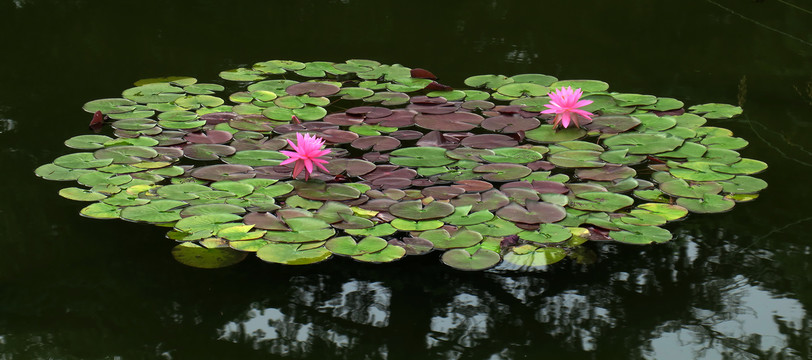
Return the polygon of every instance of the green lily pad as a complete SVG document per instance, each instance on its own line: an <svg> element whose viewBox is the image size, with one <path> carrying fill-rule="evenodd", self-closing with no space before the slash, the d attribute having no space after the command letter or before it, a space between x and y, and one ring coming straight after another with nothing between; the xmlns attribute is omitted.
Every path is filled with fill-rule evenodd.
<svg viewBox="0 0 812 360"><path fill-rule="evenodd" d="M519 228L511 222L495 216L492 220L483 223L462 227L465 229L477 232L485 236L502 237L519 233L522 229Z"/></svg>
<svg viewBox="0 0 812 360"><path fill-rule="evenodd" d="M657 102L651 105L641 107L641 109L659 111L665 111L681 109L684 105L683 102L676 99L670 98L657 98Z"/></svg>
<svg viewBox="0 0 812 360"><path fill-rule="evenodd" d="M432 220L414 221L398 218L391 221L390 224L395 228L402 231L422 231L440 228L445 224L441 221L437 220Z"/></svg>
<svg viewBox="0 0 812 360"><path fill-rule="evenodd" d="M531 251L520 254L515 252L510 252L504 255L502 264L511 265L520 269L530 269L550 265L560 261L566 258L566 251L562 249L553 247L539 247Z"/></svg>
<svg viewBox="0 0 812 360"><path fill-rule="evenodd" d="M526 230L518 233L519 238L537 243L559 243L567 240L572 237L572 233L570 230L563 226L555 224L541 224L537 230L530 231Z"/></svg>
<svg viewBox="0 0 812 360"><path fill-rule="evenodd" d="M714 182L699 182L690 184L681 179L671 180L660 184L660 189L667 194L677 197L702 198L707 194L717 194L722 191L723 188L721 184Z"/></svg>
<svg viewBox="0 0 812 360"><path fill-rule="evenodd" d="M382 223L369 228L357 229L345 229L344 231L350 235L361 236L368 236L379 237L388 236L393 234L398 230L388 223Z"/></svg>
<svg viewBox="0 0 812 360"><path fill-rule="evenodd" d="M562 220L566 215L566 211L562 206L549 203L532 200L526 200L524 207L514 202L508 205L503 207L496 212L496 216L509 221L529 224L550 223Z"/></svg>
<svg viewBox="0 0 812 360"><path fill-rule="evenodd" d="M120 207L103 203L94 203L80 210L80 214L83 216L96 219L116 219L120 218L121 208Z"/></svg>
<svg viewBox="0 0 812 360"><path fill-rule="evenodd" d="M335 234L335 230L327 223L320 219L308 217L299 217L295 218L284 219L291 231L268 231L264 237L265 239L278 242L295 243L299 243L325 240L331 237Z"/></svg>
<svg viewBox="0 0 812 360"><path fill-rule="evenodd" d="M643 226L659 226L665 224L668 220L664 217L655 213L646 210L638 209L634 209L625 216L618 219L614 219L615 224L623 225L617 222L619 221L622 223L627 224Z"/></svg>
<svg viewBox="0 0 812 360"><path fill-rule="evenodd" d="M474 245L483 240L483 236L479 232L463 229L459 230L454 233L453 236L445 229L434 229L420 233L419 237L430 241L434 244L434 248L440 249L461 248L466 248Z"/></svg>
<svg viewBox="0 0 812 360"><path fill-rule="evenodd" d="M585 193L580 193L570 200L569 206L578 210L593 211L600 211L613 212L633 204L634 200L627 196L609 192L583 192Z"/></svg>
<svg viewBox="0 0 812 360"><path fill-rule="evenodd" d="M571 87L574 89L579 88L586 93L606 91L610 85L602 81L592 80L565 80L563 81L559 81L549 85L550 89L557 89L567 87Z"/></svg>
<svg viewBox="0 0 812 360"><path fill-rule="evenodd" d="M599 168L607 165L600 158L602 153L598 151L586 150L568 150L564 151L558 152L549 156L548 160L556 166L568 168Z"/></svg>
<svg viewBox="0 0 812 360"><path fill-rule="evenodd" d="M183 89L172 85L168 83L151 83L124 90L122 94L124 98L143 104L150 103L164 103L171 102L185 95Z"/></svg>
<svg viewBox="0 0 812 360"><path fill-rule="evenodd" d="M699 114L708 119L720 119L731 118L738 115L743 111L740 107L727 104L710 103L708 104L690 106L689 111L696 114Z"/></svg>
<svg viewBox="0 0 812 360"><path fill-rule="evenodd" d="M525 136L530 140L542 143L553 143L576 140L582 138L588 134L586 130L580 128L572 127L554 130L553 125L543 124L538 127L538 128L531 130L525 132Z"/></svg>
<svg viewBox="0 0 812 360"><path fill-rule="evenodd" d="M509 163L524 164L543 159L543 155L536 151L530 149L516 148L497 148L492 150L494 155L482 155L480 156L483 160L494 163Z"/></svg>
<svg viewBox="0 0 812 360"><path fill-rule="evenodd" d="M170 184L157 189L157 194L163 198L173 200L190 200L198 198L197 192L198 193L212 190L208 187L203 185L191 183L185 184Z"/></svg>
<svg viewBox="0 0 812 360"><path fill-rule="evenodd" d="M709 167L715 171L729 174L744 175L756 174L764 170L768 167L767 164L761 161L750 159L745 158L735 163L728 165L713 165Z"/></svg>
<svg viewBox="0 0 812 360"><path fill-rule="evenodd" d="M684 140L680 138L658 133L641 133L637 134L629 133L612 136L605 140L604 144L613 150L620 149L628 149L630 154L654 154L671 151L683 144Z"/></svg>
<svg viewBox="0 0 812 360"><path fill-rule="evenodd" d="M280 164L284 160L289 157L277 151L267 150L243 150L235 153L231 156L223 157L222 161L232 164L239 164L253 166L275 166Z"/></svg>
<svg viewBox="0 0 812 360"><path fill-rule="evenodd" d="M402 247L390 245L385 248L377 252L371 253L366 253L361 255L353 256L353 259L365 262L376 263L384 263L393 261L402 258L406 254L406 250Z"/></svg>
<svg viewBox="0 0 812 360"><path fill-rule="evenodd" d="M257 249L257 257L264 261L289 265L308 265L326 260L332 256L333 253L323 247L311 248L306 248L306 244L269 243ZM307 249L300 249L304 247Z"/></svg>
<svg viewBox="0 0 812 360"><path fill-rule="evenodd" d="M445 264L456 269L468 271L484 270L492 267L498 264L502 260L499 254L490 250L481 248L472 253L469 252L464 249L454 249L444 252L440 260Z"/></svg>
<svg viewBox="0 0 812 360"><path fill-rule="evenodd" d="M446 149L438 147L412 147L410 148L401 148L390 153L390 163L396 165L413 167L426 166L440 166L449 164L454 162L455 160L450 158L445 155Z"/></svg>
<svg viewBox="0 0 812 360"><path fill-rule="evenodd" d="M712 163L697 161L690 161L685 163L680 164L676 167L669 169L670 174L678 178L693 181L715 181L732 179L736 175L714 171L713 165L720 166Z"/></svg>
<svg viewBox="0 0 812 360"><path fill-rule="evenodd" d="M451 214L454 212L454 206L448 203L446 203L435 201L425 205L420 200L415 200L413 201L401 201L390 206L389 211L391 214L401 218L413 220L422 220L442 218Z"/></svg>
<svg viewBox="0 0 812 360"><path fill-rule="evenodd" d="M145 205L126 207L122 210L120 216L122 219L136 222L161 223L166 223L176 221L181 219L179 214L182 207L188 204L184 202L175 200L154 200Z"/></svg>
<svg viewBox="0 0 812 360"><path fill-rule="evenodd" d="M118 98L110 98L106 99L100 99L91 101L84 104L83 109L84 110L89 113L95 113L100 110L104 114L124 113L132 111L136 109L136 102L128 99Z"/></svg>
<svg viewBox="0 0 812 360"><path fill-rule="evenodd" d="M108 196L104 194L90 190L73 187L64 188L59 191L59 195L68 199L78 201L96 201L107 198Z"/></svg>
<svg viewBox="0 0 812 360"><path fill-rule="evenodd" d="M516 98L524 96L531 97L546 95L549 91L548 87L542 85L531 83L524 83L515 82L503 85L497 88L497 92L503 95Z"/></svg>
<svg viewBox="0 0 812 360"><path fill-rule="evenodd" d="M352 256L356 256L368 253L372 253L382 250L389 245L387 241L379 237L368 236L357 242L350 236L343 236L330 239L324 245L326 249L337 255Z"/></svg>
<svg viewBox="0 0 812 360"><path fill-rule="evenodd" d="M700 143L707 146L709 148L717 148L733 150L737 150L745 147L750 143L746 140L741 138L736 137L722 136L709 136L711 137L706 137L701 140Z"/></svg>
<svg viewBox="0 0 812 360"><path fill-rule="evenodd" d="M199 215L220 214L243 214L247 211L241 207L229 204L218 203L216 204L203 204L190 206L182 210L180 214L182 217L186 217Z"/></svg>
<svg viewBox="0 0 812 360"><path fill-rule="evenodd" d="M617 105L625 107L628 106L639 106L654 105L657 101L657 97L651 95L631 94L612 94L611 96L617 101Z"/></svg>
<svg viewBox="0 0 812 360"><path fill-rule="evenodd" d="M608 163L624 165L634 165L640 163L646 159L646 155L635 155L629 154L629 149L625 148L623 149L613 150L609 150L604 152L600 154L599 158L604 161Z"/></svg>
<svg viewBox="0 0 812 360"><path fill-rule="evenodd" d="M610 231L609 236L616 241L631 244L640 244L663 243L672 239L672 235L668 230L655 226L642 226L627 224L618 226L623 230L619 231Z"/></svg>
<svg viewBox="0 0 812 360"><path fill-rule="evenodd" d="M472 76L464 80L465 85L473 87L484 87L492 89L496 89L506 84L512 83L514 80L503 75L478 75L476 76Z"/></svg>
<svg viewBox="0 0 812 360"><path fill-rule="evenodd" d="M112 163L119 164L133 164L142 162L145 159L149 159L158 156L158 152L154 149L150 147L140 146L116 146L114 147L106 148L97 150L93 155L98 159L112 159Z"/></svg>
<svg viewBox="0 0 812 360"><path fill-rule="evenodd" d="M105 158L99 159L95 157L93 153L80 152L61 156L54 160L54 164L61 167L72 169L86 169L103 167L112 163L114 159Z"/></svg>
<svg viewBox="0 0 812 360"><path fill-rule="evenodd" d="M518 83L529 83L538 84L544 86L549 86L559 80L557 78L552 76L541 74L521 74L519 75L515 75L510 77L511 80Z"/></svg>
<svg viewBox="0 0 812 360"><path fill-rule="evenodd" d="M767 183L760 179L744 175L740 175L729 180L718 182L723 186L723 192L735 194L752 194L767 188Z"/></svg>
<svg viewBox="0 0 812 360"><path fill-rule="evenodd" d="M239 224L241 225L225 226L218 231L217 230L216 236L230 241L236 241L255 240L261 238L267 232L264 230L252 231L255 225L243 225Z"/></svg>
<svg viewBox="0 0 812 360"><path fill-rule="evenodd" d="M668 221L672 221L680 219L684 217L688 214L688 210L682 206L676 205L667 204L659 203L647 203L636 206L638 208L643 209L666 218Z"/></svg>
<svg viewBox="0 0 812 360"><path fill-rule="evenodd" d="M172 251L173 257L179 262L185 265L198 268L209 269L221 268L237 264L246 258L247 253L228 248L217 248L211 249L189 242L184 242L174 247Z"/></svg>
<svg viewBox="0 0 812 360"><path fill-rule="evenodd" d="M456 206L453 214L441 219L444 222L453 225L459 226L479 224L493 219L494 214L487 210L481 210L470 214L473 205L464 205L462 206Z"/></svg>
<svg viewBox="0 0 812 360"><path fill-rule="evenodd" d="M722 195L709 194L705 194L702 198L698 199L686 198L681 198L677 199L676 203L694 213L718 213L727 211L733 208L736 202L726 199Z"/></svg>
<svg viewBox="0 0 812 360"><path fill-rule="evenodd" d="M66 146L74 149L87 150L93 150L103 148L105 143L114 139L104 135L79 135L71 138L65 141Z"/></svg>

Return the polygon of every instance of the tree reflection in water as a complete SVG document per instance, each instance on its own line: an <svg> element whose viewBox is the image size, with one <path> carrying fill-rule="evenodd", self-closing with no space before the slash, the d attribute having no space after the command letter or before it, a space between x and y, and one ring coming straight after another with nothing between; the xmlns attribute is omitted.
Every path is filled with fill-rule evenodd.
<svg viewBox="0 0 812 360"><path fill-rule="evenodd" d="M306 357L325 348L343 358L387 359L401 356L451 359L495 359L536 358L540 347L548 354L650 359L717 358L808 358L810 325L802 303L783 292L766 287L773 258L763 256L763 250L743 250L722 230L716 231L716 239L699 239L698 233L714 234L696 229L678 231L679 239L666 246L645 249L604 243L596 247L602 262L588 266L570 264L531 274L467 273L443 271L431 266L420 272L403 273L403 269L390 270L364 281L358 274L336 286L339 275L297 276L292 279L287 304L251 304L243 319L232 321L220 328L220 339L242 343L276 354ZM735 274L743 269L748 274Z"/></svg>

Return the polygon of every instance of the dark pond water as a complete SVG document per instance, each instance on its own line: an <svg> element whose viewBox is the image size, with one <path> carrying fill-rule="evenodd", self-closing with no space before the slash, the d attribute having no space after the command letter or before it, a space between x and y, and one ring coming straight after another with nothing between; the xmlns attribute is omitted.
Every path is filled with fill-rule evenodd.
<svg viewBox="0 0 812 360"><path fill-rule="evenodd" d="M2 201L0 212L0 359L258 359L275 358L338 359L528 359L566 357L572 359L687 359L812 358L812 258L810 254L812 140L812 4L808 0L544 1L385 2L381 1L212 1L136 2L4 0L0 4L0 152ZM87 100L116 96L138 78L184 74L206 81L215 80L218 71L272 59L343 61L352 57L430 69L449 85L460 85L468 75L537 73L607 81L615 91L673 97L691 104L718 102L743 105L745 115L716 123L751 141L741 155L767 162L771 168L760 176L771 184L754 203L741 204L726 214L695 216L669 226L676 239L662 246L601 245L598 263L586 267L563 262L542 273L510 275L456 272L429 255L381 266L337 260L302 268L275 266L255 260L220 270L199 270L176 263L169 253L174 244L160 227L79 217L80 204L57 196L64 184L36 179L32 169L70 151L61 142L84 132L90 117L80 109Z"/></svg>

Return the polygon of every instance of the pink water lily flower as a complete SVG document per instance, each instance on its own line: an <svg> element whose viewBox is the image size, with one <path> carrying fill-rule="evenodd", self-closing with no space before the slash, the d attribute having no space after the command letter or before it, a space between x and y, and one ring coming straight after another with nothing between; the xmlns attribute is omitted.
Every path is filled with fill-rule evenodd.
<svg viewBox="0 0 812 360"><path fill-rule="evenodd" d="M594 101L588 100L580 100L583 93L580 88L574 90L569 86L567 87L558 89L548 94L550 98L550 103L543 106L550 108L541 112L544 114L556 114L554 119L553 126L554 130L561 123L565 129L569 126L571 121L579 128L578 116L582 116L591 121L591 117L596 115L578 108L591 104Z"/></svg>
<svg viewBox="0 0 812 360"><path fill-rule="evenodd" d="M325 172L329 172L322 164L327 163L326 160L317 158L332 152L328 149L321 149L324 145L324 140L313 135L297 133L296 145L291 140L287 140L289 144L295 151L279 151L283 154L290 157L279 164L283 165L295 162L293 173L294 179L301 173L304 168L307 171L305 175L305 180L309 179L309 175L314 171L314 164Z"/></svg>

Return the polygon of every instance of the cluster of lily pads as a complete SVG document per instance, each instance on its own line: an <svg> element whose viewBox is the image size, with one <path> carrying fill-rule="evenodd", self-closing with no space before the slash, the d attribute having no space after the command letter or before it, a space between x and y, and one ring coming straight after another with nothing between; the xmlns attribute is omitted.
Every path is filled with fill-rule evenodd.
<svg viewBox="0 0 812 360"><path fill-rule="evenodd" d="M752 200L768 184L752 175L766 169L766 163L741 157L737 151L749 143L726 129L706 125L708 119L730 118L742 112L738 107L722 104L695 105L685 110L682 101L646 95L609 92L607 83L593 80L563 80L540 74L471 76L464 81L470 89L454 89L439 83L431 72L367 60L349 60L343 63L272 60L220 73L224 85L180 77L141 80L119 97L90 101L83 106L108 132L71 137L64 144L76 150L36 169L36 175L49 180L78 181L83 187L66 187L58 193L68 199L93 202L81 210L83 216L100 219L121 219L171 227L167 237L180 243L172 252L180 262L199 267L220 267L239 262L252 252L264 261L286 264L313 264L337 255L365 262L383 263L440 250L442 263L464 270L532 268L582 256L577 247L588 241L613 241L632 244L664 243L673 237L662 225L693 213L712 213L730 210L736 202ZM315 171L308 180L291 178L293 165L279 165L288 157L279 152L299 133L313 134L327 141L329 173ZM581 89L592 103L582 109L598 115L578 128L553 129L551 115L541 114L551 90L569 86Z"/></svg>

